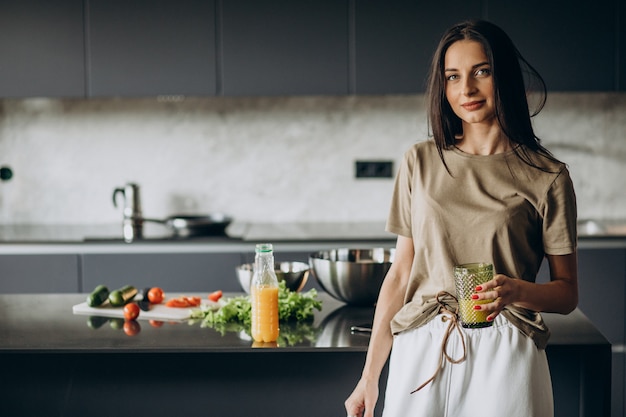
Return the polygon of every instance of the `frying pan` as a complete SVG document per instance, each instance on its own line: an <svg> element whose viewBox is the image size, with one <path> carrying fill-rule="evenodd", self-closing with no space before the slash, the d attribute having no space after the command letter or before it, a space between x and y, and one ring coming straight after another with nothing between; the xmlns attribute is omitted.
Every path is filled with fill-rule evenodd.
<svg viewBox="0 0 626 417"><path fill-rule="evenodd" d="M144 218L143 221L153 222L163 224L174 232L176 236L184 237L203 236L226 236L225 230L228 225L232 222L232 218L221 213L213 213L215 214L197 215L174 215L170 216L165 219L154 219Z"/></svg>

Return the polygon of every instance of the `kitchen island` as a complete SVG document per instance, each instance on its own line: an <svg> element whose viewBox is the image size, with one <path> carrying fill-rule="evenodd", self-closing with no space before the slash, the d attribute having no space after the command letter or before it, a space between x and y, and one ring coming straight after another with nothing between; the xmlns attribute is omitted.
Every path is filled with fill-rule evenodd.
<svg viewBox="0 0 626 417"><path fill-rule="evenodd" d="M0 415L13 416L51 415L66 416L135 416L141 413L157 416L187 415L192 416L344 416L343 403L360 374L369 338L367 333L351 333L351 326L369 325L372 319L373 309L347 306L322 293L323 308L310 323L285 325L281 328L286 337L275 347L255 347L246 332L241 330L219 332L193 321L154 323L138 319L138 327L126 332L121 322L73 314L72 306L85 300L85 294L22 294L0 295L0 367L2 371ZM577 310L568 316L545 314L545 320L553 332L547 351L552 373L557 416L608 416L610 411L611 346L581 311ZM383 381L377 415L381 413L384 389Z"/></svg>

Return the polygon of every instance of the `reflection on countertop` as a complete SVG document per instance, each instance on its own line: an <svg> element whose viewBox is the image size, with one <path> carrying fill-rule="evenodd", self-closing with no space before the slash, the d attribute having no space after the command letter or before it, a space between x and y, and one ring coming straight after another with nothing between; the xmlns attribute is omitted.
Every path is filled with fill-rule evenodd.
<svg viewBox="0 0 626 417"><path fill-rule="evenodd" d="M0 294L0 303L3 309L3 319L0 323L0 334L13 335L7 338L0 338L0 352L36 352L40 353L97 352L135 353L142 352L189 352L244 351L257 348L245 332L235 326L224 331L202 327L201 320L170 320L159 322L138 318L131 335L124 328L124 319L74 314L72 306L84 302L86 294ZM314 321L301 323L281 323L281 332L284 336L277 348L296 351L341 350L365 351L369 340L368 335L352 334L349 329L353 325L371 324L373 317L373 308L350 307L322 292L317 296L322 302L322 311L315 311ZM225 298L243 295L242 293L226 293ZM195 294L205 298L207 294Z"/></svg>
<svg viewBox="0 0 626 417"><path fill-rule="evenodd" d="M17 352L46 353L70 353L89 352L93 353L190 352L243 352L256 349L255 344L238 330L222 332L209 328L203 328L198 322L193 320L158 322L143 320L140 315L132 332L124 328L124 320L104 317L96 321L93 316L72 313L72 306L84 302L86 294L0 294L0 303L3 307L3 319L0 323L0 334L12 336L0 339L0 353ZM294 327L292 334L299 337L289 339L274 348L283 351L366 351L369 341L369 334L350 331L353 326L369 327L372 323L375 308L355 307L342 303L321 292L318 296L322 303L322 311L315 311L314 321L307 323L305 335L300 334L296 324L285 325ZM550 314L544 313L544 319L553 332L549 345L610 345L579 309L569 315ZM228 293L225 297L243 295L239 293Z"/></svg>

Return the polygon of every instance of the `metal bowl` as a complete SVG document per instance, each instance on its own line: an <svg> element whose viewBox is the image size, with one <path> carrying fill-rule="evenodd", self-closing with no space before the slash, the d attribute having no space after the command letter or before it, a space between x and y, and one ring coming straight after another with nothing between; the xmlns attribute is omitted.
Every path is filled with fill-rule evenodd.
<svg viewBox="0 0 626 417"><path fill-rule="evenodd" d="M396 249L377 248L369 249L354 249L342 248L317 252L310 255L309 262L311 273L327 293L333 297L350 305L363 306L373 306L377 300L378 294L384 278L392 264Z"/></svg>
<svg viewBox="0 0 626 417"><path fill-rule="evenodd" d="M275 272L279 281L285 281L287 289L298 292L303 288L307 281L309 273L309 265L303 262L275 262ZM254 264L250 263L248 264L239 265L236 269L238 280L243 290L248 294L250 293L250 284L253 274L254 268Z"/></svg>

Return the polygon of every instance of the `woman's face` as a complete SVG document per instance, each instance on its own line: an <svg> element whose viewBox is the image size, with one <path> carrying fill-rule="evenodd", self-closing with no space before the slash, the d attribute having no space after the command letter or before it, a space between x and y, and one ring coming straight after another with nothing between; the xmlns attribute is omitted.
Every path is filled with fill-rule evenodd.
<svg viewBox="0 0 626 417"><path fill-rule="evenodd" d="M448 101L455 114L462 120L464 124L487 123L496 123L495 112L493 78L487 56L479 42L468 40L460 40L450 45L445 55L444 62L445 93Z"/></svg>

